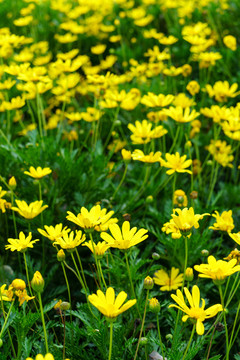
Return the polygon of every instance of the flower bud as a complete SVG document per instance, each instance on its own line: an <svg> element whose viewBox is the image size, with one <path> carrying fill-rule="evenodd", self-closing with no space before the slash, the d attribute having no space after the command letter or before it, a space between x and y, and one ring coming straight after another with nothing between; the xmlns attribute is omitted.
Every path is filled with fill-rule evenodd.
<svg viewBox="0 0 240 360"><path fill-rule="evenodd" d="M0 349L3 345L3 341L0 337Z"/></svg>
<svg viewBox="0 0 240 360"><path fill-rule="evenodd" d="M169 334L166 335L166 339L168 340L172 340L173 336L173 335L169 333Z"/></svg>
<svg viewBox="0 0 240 360"><path fill-rule="evenodd" d="M149 299L149 310L154 313L159 313L160 309L160 304L157 298L151 298L153 299Z"/></svg>
<svg viewBox="0 0 240 360"><path fill-rule="evenodd" d="M144 289L151 290L153 288L154 284L154 283L153 279L149 276L147 276L144 280Z"/></svg>
<svg viewBox="0 0 240 360"><path fill-rule="evenodd" d="M193 280L194 276L193 273L193 269L189 267L188 267L185 272L185 280L189 282Z"/></svg>
<svg viewBox="0 0 240 360"><path fill-rule="evenodd" d="M194 200L198 198L198 192L196 191L192 191L190 194L190 198Z"/></svg>
<svg viewBox="0 0 240 360"><path fill-rule="evenodd" d="M205 257L208 257L209 253L209 251L205 249L204 248L201 252L201 255Z"/></svg>
<svg viewBox="0 0 240 360"><path fill-rule="evenodd" d="M147 196L146 201L146 203L152 203L153 201L153 197L154 196L151 195Z"/></svg>
<svg viewBox="0 0 240 360"><path fill-rule="evenodd" d="M24 290L26 288L26 284L24 280L20 279L15 279L11 282L13 283L11 284L15 291L16 290Z"/></svg>
<svg viewBox="0 0 240 360"><path fill-rule="evenodd" d="M40 272L38 271L36 271L31 282L31 285L34 291L38 293L39 293L43 292L44 284L44 280Z"/></svg>
<svg viewBox="0 0 240 360"><path fill-rule="evenodd" d="M60 305L60 309L63 311L69 310L70 308L70 303L68 302L62 302Z"/></svg>
<svg viewBox="0 0 240 360"><path fill-rule="evenodd" d="M66 257L64 252L63 249L60 249L57 254L57 260L60 262L65 261L65 259Z"/></svg>
<svg viewBox="0 0 240 360"><path fill-rule="evenodd" d="M15 189L17 185L16 180L14 176L13 176L9 179L8 184L11 189L11 190L15 190Z"/></svg>
<svg viewBox="0 0 240 360"><path fill-rule="evenodd" d="M159 260L160 259L160 255L156 252L152 253L152 259L155 260Z"/></svg>
<svg viewBox="0 0 240 360"><path fill-rule="evenodd" d="M131 151L125 150L127 149L122 149L121 152L121 154L123 158L123 160L127 161L127 162L131 160Z"/></svg>
<svg viewBox="0 0 240 360"><path fill-rule="evenodd" d="M147 345L148 341L148 338L144 337L141 337L140 341L139 346L143 346Z"/></svg>

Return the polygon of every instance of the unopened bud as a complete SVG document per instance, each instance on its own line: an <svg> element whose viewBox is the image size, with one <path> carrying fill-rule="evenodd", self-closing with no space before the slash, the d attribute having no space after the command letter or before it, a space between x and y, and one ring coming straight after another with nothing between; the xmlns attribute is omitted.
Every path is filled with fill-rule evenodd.
<svg viewBox="0 0 240 360"><path fill-rule="evenodd" d="M143 346L147 345L148 341L148 338L144 337L141 337L140 341L139 346Z"/></svg>
<svg viewBox="0 0 240 360"><path fill-rule="evenodd" d="M15 291L16 290L24 290L26 288L26 284L24 280L20 279L15 279L11 282L13 283L11 284Z"/></svg>
<svg viewBox="0 0 240 360"><path fill-rule="evenodd" d="M192 191L190 194L190 198L194 200L198 198L198 192L196 191Z"/></svg>
<svg viewBox="0 0 240 360"><path fill-rule="evenodd" d="M151 290L153 288L154 284L154 283L153 279L149 276L147 276L144 280L144 289Z"/></svg>
<svg viewBox="0 0 240 360"><path fill-rule="evenodd" d="M37 270L34 274L32 281L31 280L31 285L34 291L38 293L39 293L43 292L44 284L44 280L40 272L38 271Z"/></svg>
<svg viewBox="0 0 240 360"><path fill-rule="evenodd" d="M159 260L160 259L160 255L156 252L152 253L152 259L155 260Z"/></svg>
<svg viewBox="0 0 240 360"><path fill-rule="evenodd" d="M193 273L193 269L189 267L188 267L185 272L185 280L189 282L193 280L194 276Z"/></svg>
<svg viewBox="0 0 240 360"><path fill-rule="evenodd" d="M3 345L3 341L0 337L0 349Z"/></svg>
<svg viewBox="0 0 240 360"><path fill-rule="evenodd" d="M15 190L15 189L17 185L16 180L14 176L12 176L9 180L8 184L11 189L11 190Z"/></svg>
<svg viewBox="0 0 240 360"><path fill-rule="evenodd" d="M152 203L153 201L153 197L154 196L151 195L147 196L146 201L146 203Z"/></svg>
<svg viewBox="0 0 240 360"><path fill-rule="evenodd" d="M65 259L66 257L64 252L63 249L60 249L57 254L57 260L60 262L65 261Z"/></svg>
<svg viewBox="0 0 240 360"><path fill-rule="evenodd" d="M205 257L207 257L209 255L209 251L205 249L204 248L201 252L201 255Z"/></svg>
<svg viewBox="0 0 240 360"><path fill-rule="evenodd" d="M70 303L68 302L62 302L60 305L60 309L63 311L69 310L70 308Z"/></svg>
<svg viewBox="0 0 240 360"><path fill-rule="evenodd" d="M149 300L149 310L154 313L159 313L160 309L160 304L157 298L153 298Z"/></svg>

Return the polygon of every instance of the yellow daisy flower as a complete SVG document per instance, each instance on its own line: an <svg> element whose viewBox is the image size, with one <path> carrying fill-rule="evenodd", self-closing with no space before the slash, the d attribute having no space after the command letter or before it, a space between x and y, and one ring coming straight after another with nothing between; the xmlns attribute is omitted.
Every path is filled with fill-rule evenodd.
<svg viewBox="0 0 240 360"><path fill-rule="evenodd" d="M172 267L170 273L170 275L165 271L163 269L156 271L153 278L155 283L156 284L161 286L160 289L162 291L170 291L178 289L181 285L182 287L183 279L183 274L179 274L179 269Z"/></svg>
<svg viewBox="0 0 240 360"><path fill-rule="evenodd" d="M104 241L102 242L98 242L96 245L93 241L93 244L90 240L89 242L85 242L82 246L86 246L90 249L92 253L94 253L99 257L104 255L107 250L112 246Z"/></svg>
<svg viewBox="0 0 240 360"><path fill-rule="evenodd" d="M56 241L52 244L54 245L58 245L63 249L65 249L69 251L73 250L83 242L85 241L86 237L86 236L84 233L82 236L82 231L80 230L76 230L75 232L76 234L74 238L74 231L69 232L71 233L64 232L66 233L63 233L62 237L56 239Z"/></svg>
<svg viewBox="0 0 240 360"><path fill-rule="evenodd" d="M225 231L230 232L233 230L234 226L232 215L232 210L228 210L230 211L223 211L223 212L220 216L218 212L219 211L215 211L215 214L211 215L216 218L216 222L212 225L214 226L210 226L209 229Z"/></svg>
<svg viewBox="0 0 240 360"><path fill-rule="evenodd" d="M45 237L46 237L50 240L53 241L63 236L63 234L68 233L72 230L68 228L67 227L66 225L63 229L63 225L61 222L59 225L58 223L55 227L53 226L49 226L45 225L44 227L46 231L42 230L43 229L38 228L38 232Z"/></svg>
<svg viewBox="0 0 240 360"><path fill-rule="evenodd" d="M187 314L182 317L182 321L185 322L190 318L196 322L196 331L198 335L204 335L204 328L203 321L214 316L219 312L223 310L221 304L217 304L212 306L205 310L205 300L201 298L202 303L200 308L200 292L198 287L195 284L192 289L192 295L186 287L184 287L184 291L189 303L190 307L187 306L184 299L183 293L178 289L176 295L172 294L171 296L173 300L177 303L177 305L173 304L169 305L170 308L175 307Z"/></svg>
<svg viewBox="0 0 240 360"><path fill-rule="evenodd" d="M186 173L192 174L192 171L185 169L192 165L192 160L186 160L187 156L188 155L184 155L180 157L180 155L177 151L176 153L171 155L172 154L167 153L165 156L167 161L166 161L162 159L161 161L161 165L165 167L171 169L166 172L169 175L171 175L175 173L176 172L183 173L188 172Z"/></svg>
<svg viewBox="0 0 240 360"><path fill-rule="evenodd" d="M107 242L111 247L116 248L123 250L125 250L145 240L145 239L149 236L145 234L149 231L144 229L137 230L136 226L131 229L130 228L130 223L127 221L125 221L122 226L122 231L120 228L117 224L111 224L109 227L112 236L105 232L100 233L101 238Z"/></svg>
<svg viewBox="0 0 240 360"><path fill-rule="evenodd" d="M44 168L38 167L36 169L32 166L30 166L29 171L24 171L24 174L28 175L36 179L39 179L53 172L52 171L49 167Z"/></svg>
<svg viewBox="0 0 240 360"><path fill-rule="evenodd" d="M33 244L38 241L39 241L39 239L31 240L32 238L32 233L30 232L27 238L23 232L20 232L19 235L19 239L17 239L9 238L8 241L10 245L5 245L5 249L8 250L9 248L12 252L15 251L25 252L28 248L33 248Z"/></svg>
<svg viewBox="0 0 240 360"><path fill-rule="evenodd" d="M186 234L188 234L192 232L192 228L199 228L199 220L200 220L205 216L211 214L206 213L202 214L202 215L194 213L194 209L191 207L190 209L186 208L182 209L182 210L178 208L173 210L172 219L174 223L181 233Z"/></svg>
<svg viewBox="0 0 240 360"><path fill-rule="evenodd" d="M37 216L49 206L47 205L42 206L43 202L42 200L33 202L28 205L25 201L17 200L16 201L18 207L12 207L12 210L16 211L23 217L27 219L32 219L36 217Z"/></svg>
<svg viewBox="0 0 240 360"><path fill-rule="evenodd" d="M199 277L212 279L217 285L221 285L225 280L225 278L235 273L236 272L240 271L240 265L236 265L237 261L236 257L228 262L223 260L216 260L214 256L209 256L208 259L208 264L194 265L194 269L200 273Z"/></svg>
<svg viewBox="0 0 240 360"><path fill-rule="evenodd" d="M89 295L88 298L91 304L97 308L102 314L108 318L112 318L111 319L116 317L131 307L136 304L136 299L127 301L123 306L123 304L127 297L127 293L123 291L121 291L115 299L115 292L113 288L109 287L106 291L106 296L101 290L97 290L97 295L95 294Z"/></svg>

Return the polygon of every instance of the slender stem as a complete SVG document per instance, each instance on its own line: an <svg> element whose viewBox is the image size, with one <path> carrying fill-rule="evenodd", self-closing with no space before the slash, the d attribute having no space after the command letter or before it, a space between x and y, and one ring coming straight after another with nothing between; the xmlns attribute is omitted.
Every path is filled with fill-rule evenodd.
<svg viewBox="0 0 240 360"><path fill-rule="evenodd" d="M41 316L43 327L45 341L46 353L48 353L48 342L46 328L44 317L43 308L42 303L41 294L40 292L36 293L38 294L39 303L40 307Z"/></svg>
<svg viewBox="0 0 240 360"><path fill-rule="evenodd" d="M123 183L125 179L127 172L128 167L128 163L126 163L124 172L121 180L112 197L112 201L113 200L119 190Z"/></svg>
<svg viewBox="0 0 240 360"><path fill-rule="evenodd" d="M125 254L124 252L127 268L127 269L129 277L130 284L131 286L132 296L136 299L135 291L134 288L131 275L129 264L127 252L125 250Z"/></svg>
<svg viewBox="0 0 240 360"><path fill-rule="evenodd" d="M112 351L113 335L113 322L110 322L110 333L109 348L109 353L108 360L111 360Z"/></svg>
<svg viewBox="0 0 240 360"><path fill-rule="evenodd" d="M97 255L95 249L95 245L93 241L93 237L91 232L89 233L92 247L95 261L96 265L98 278L100 285L101 290L103 289L102 282L100 274L100 270L99 269Z"/></svg>
<svg viewBox="0 0 240 360"><path fill-rule="evenodd" d="M159 321L159 317L157 313L157 326L159 339L162 355L161 353L163 360L165 360L165 355L164 353L162 340L160 330Z"/></svg>
<svg viewBox="0 0 240 360"><path fill-rule="evenodd" d="M184 354L182 360L183 360L185 359L191 343L192 341L195 330L196 324L194 324L193 327L189 341Z"/></svg>
<svg viewBox="0 0 240 360"><path fill-rule="evenodd" d="M75 268L76 268L77 274L79 276L77 276L86 294L87 297L87 291L86 289L80 273L75 260L73 253L71 251L71 255Z"/></svg>
<svg viewBox="0 0 240 360"><path fill-rule="evenodd" d="M78 252L77 248L75 248L75 253L76 251L77 256L81 271L83 280L85 285L86 289L88 288L86 280L84 273L82 264L81 259Z"/></svg>
<svg viewBox="0 0 240 360"><path fill-rule="evenodd" d="M176 185L176 177L177 179L176 171L173 176L173 187L172 202L172 208L174 208L174 197Z"/></svg>
<svg viewBox="0 0 240 360"><path fill-rule="evenodd" d="M65 346L66 332L66 319L65 310L64 312L64 318L63 323L64 327L64 331L63 346L63 360L65 360Z"/></svg>
<svg viewBox="0 0 240 360"><path fill-rule="evenodd" d="M14 302L15 299L13 299L13 300L10 307L6 317L2 328L0 334L0 340L2 337L2 335L4 331L6 325L12 309Z"/></svg>
<svg viewBox="0 0 240 360"><path fill-rule="evenodd" d="M234 322L232 330L230 339L229 344L229 352L234 342L233 340L233 336L235 333L235 328L237 323L239 311L240 309L240 300L238 303L238 306L236 314L234 321Z"/></svg>
<svg viewBox="0 0 240 360"><path fill-rule="evenodd" d="M224 306L224 301L222 289L221 284L219 287L219 292L222 306L223 310L223 314L225 330L226 342L226 360L229 360L229 349L230 351L229 346L228 335L228 331L226 319L226 312Z"/></svg>
<svg viewBox="0 0 240 360"><path fill-rule="evenodd" d="M141 327L138 341L136 350L134 358L134 360L136 360L138 352L140 342L142 335L144 325L145 321L146 313L147 306L149 293L149 289L148 288L147 292L145 305L144 312L142 320L142 324Z"/></svg>
<svg viewBox="0 0 240 360"><path fill-rule="evenodd" d="M214 172L214 176L213 179L211 183L211 187L210 189L209 196L208 198L206 207L208 207L208 206L210 203L212 195L217 179L218 172L219 166L218 162L216 165L216 167Z"/></svg>
<svg viewBox="0 0 240 360"><path fill-rule="evenodd" d="M185 278L186 274L185 276L187 266L188 258L188 237L186 236L184 236L185 246L185 254L184 269L183 282L182 289L182 291L184 286L185 280Z"/></svg>
<svg viewBox="0 0 240 360"><path fill-rule="evenodd" d="M66 283L67 287L68 295L70 306L70 320L72 324L72 313L71 298L71 294L68 280L64 264L63 263L62 261L61 263L62 267Z"/></svg>
<svg viewBox="0 0 240 360"><path fill-rule="evenodd" d="M101 277L104 285L107 290L107 287L103 274L100 260L98 258L98 264L100 272Z"/></svg>
<svg viewBox="0 0 240 360"><path fill-rule="evenodd" d="M27 253L23 252L24 261L26 273L27 280L30 294L33 298L33 295L31 285L29 278L28 266L27 263L26 254ZM35 296L33 299L34 305L36 309L36 311L38 311L38 307L35 300Z"/></svg>

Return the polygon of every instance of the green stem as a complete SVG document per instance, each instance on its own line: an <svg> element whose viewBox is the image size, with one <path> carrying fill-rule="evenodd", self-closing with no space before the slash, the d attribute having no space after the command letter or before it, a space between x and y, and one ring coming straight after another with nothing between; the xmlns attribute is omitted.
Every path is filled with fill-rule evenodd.
<svg viewBox="0 0 240 360"><path fill-rule="evenodd" d="M184 273L183 280L182 291L184 286L185 280L185 275L187 266L188 258L188 237L186 236L184 236L185 246L185 256L184 269Z"/></svg>
<svg viewBox="0 0 240 360"><path fill-rule="evenodd" d="M42 303L41 294L40 292L36 293L38 294L39 303L40 307L41 316L43 327L45 341L46 353L48 353L48 342L46 328L44 316Z"/></svg>
<svg viewBox="0 0 240 360"><path fill-rule="evenodd" d="M124 172L121 180L112 197L112 201L119 190L123 183L125 179L127 173L128 163L126 163Z"/></svg>
<svg viewBox="0 0 240 360"><path fill-rule="evenodd" d="M176 187L176 180L177 176L176 171L173 175L173 187L172 202L172 208L174 208L174 195Z"/></svg>
<svg viewBox="0 0 240 360"><path fill-rule="evenodd" d="M6 326L8 320L13 306L14 304L14 302L15 298L12 302L6 317L2 328L0 334L0 340L2 337L2 335Z"/></svg>
<svg viewBox="0 0 240 360"><path fill-rule="evenodd" d="M68 297L70 305L70 319L72 325L72 313L71 298L71 294L68 280L64 264L63 263L62 261L61 264L63 271L67 287L68 295Z"/></svg>
<svg viewBox="0 0 240 360"><path fill-rule="evenodd" d="M142 323L141 327L138 341L136 350L134 358L134 360L136 360L137 356L140 343L140 342L142 335L144 325L145 321L146 313L147 306L149 293L149 289L148 288L147 292L145 305L144 312L142 320Z"/></svg>
<svg viewBox="0 0 240 360"><path fill-rule="evenodd" d="M127 269L129 277L130 284L131 286L132 296L136 299L135 291L134 288L131 275L129 264L127 252L125 250L125 254L124 252L127 268Z"/></svg>
<svg viewBox="0 0 240 360"><path fill-rule="evenodd" d="M107 287L103 274L100 260L98 260L98 264L100 272L100 273L103 283L105 287L106 290L107 288Z"/></svg>
<svg viewBox="0 0 240 360"><path fill-rule="evenodd" d="M216 167L214 173L213 182L212 180L209 196L207 202L207 204L206 206L207 208L210 203L212 195L217 179L218 172L219 166L219 165L217 162Z"/></svg>
<svg viewBox="0 0 240 360"><path fill-rule="evenodd" d="M113 322L110 322L110 333L109 348L109 353L108 360L111 360L112 351L113 335Z"/></svg>
<svg viewBox="0 0 240 360"><path fill-rule="evenodd" d="M159 321L159 317L157 313L157 326L159 339L162 355L161 353L163 360L165 360L165 355L164 353L162 340L160 330Z"/></svg>
<svg viewBox="0 0 240 360"><path fill-rule="evenodd" d="M228 331L226 319L226 312L224 306L224 301L222 289L221 285L219 285L219 292L222 306L223 310L223 314L225 330L226 342L226 360L229 360L229 349L230 351L229 346L228 335Z"/></svg>
<svg viewBox="0 0 240 360"><path fill-rule="evenodd" d="M99 268L97 256L95 249L95 245L93 241L93 237L91 232L89 233L90 237L91 243L93 250L94 257L97 270L97 274L100 285L101 290L103 290L102 282Z"/></svg>
<svg viewBox="0 0 240 360"><path fill-rule="evenodd" d="M234 322L232 330L230 339L229 344L229 352L234 342L233 340L233 336L235 333L235 328L237 323L239 311L240 309L240 300L238 303L238 306L236 314L234 321Z"/></svg>
<svg viewBox="0 0 240 360"><path fill-rule="evenodd" d="M194 323L193 327L189 341L186 349L182 359L183 360L185 359L191 343L192 341L195 330L196 325Z"/></svg>
<svg viewBox="0 0 240 360"><path fill-rule="evenodd" d="M84 273L82 264L81 259L78 252L77 248L75 248L75 253L76 251L77 256L81 271L83 280L85 285L86 289L88 288L86 280Z"/></svg>
<svg viewBox="0 0 240 360"><path fill-rule="evenodd" d="M71 256L78 276L77 276L80 282L82 287L84 290L86 294L86 298L87 296L87 291L85 285L83 281L80 273L75 260L73 253L71 251Z"/></svg>

